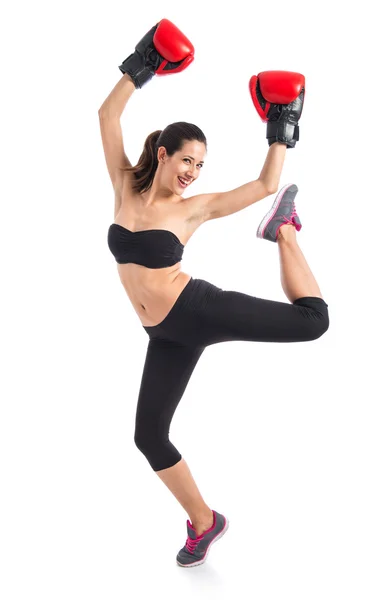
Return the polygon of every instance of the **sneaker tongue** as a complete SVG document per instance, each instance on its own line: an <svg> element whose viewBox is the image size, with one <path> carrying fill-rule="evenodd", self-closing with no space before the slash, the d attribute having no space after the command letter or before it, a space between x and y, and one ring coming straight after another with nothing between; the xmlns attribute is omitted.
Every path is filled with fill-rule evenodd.
<svg viewBox="0 0 382 600"><path fill-rule="evenodd" d="M192 526L191 522L188 519L187 522L187 526L188 536L192 539L196 539L197 537L196 531L195 530Z"/></svg>

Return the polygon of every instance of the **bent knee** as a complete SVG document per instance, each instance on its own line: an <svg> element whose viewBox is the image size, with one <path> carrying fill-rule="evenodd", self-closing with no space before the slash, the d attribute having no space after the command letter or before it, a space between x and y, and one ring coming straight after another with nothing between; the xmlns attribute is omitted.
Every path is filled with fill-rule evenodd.
<svg viewBox="0 0 382 600"><path fill-rule="evenodd" d="M160 471L171 467L181 460L182 456L169 440L161 439L154 435L150 435L145 431L142 432L137 430L134 436L134 441L136 446L140 451L144 455L154 471Z"/></svg>
<svg viewBox="0 0 382 600"><path fill-rule="evenodd" d="M321 315L320 318L315 321L311 321L311 329L312 335L311 339L314 340L320 338L329 328L329 319L328 315Z"/></svg>
<svg viewBox="0 0 382 600"><path fill-rule="evenodd" d="M329 329L329 321L328 306L322 298L316 297L305 297L296 300L293 304L298 306L304 321L304 326L307 338L307 341L318 339L320 337Z"/></svg>
<svg viewBox="0 0 382 600"><path fill-rule="evenodd" d="M151 430L145 429L136 429L134 436L134 442L139 451L143 453L146 457L151 456L155 456L156 454L160 454L169 442L168 438L164 435L161 436Z"/></svg>
<svg viewBox="0 0 382 600"><path fill-rule="evenodd" d="M147 432L136 430L134 436L134 442L137 448L144 454L152 452L155 445L152 440L152 436L148 435Z"/></svg>

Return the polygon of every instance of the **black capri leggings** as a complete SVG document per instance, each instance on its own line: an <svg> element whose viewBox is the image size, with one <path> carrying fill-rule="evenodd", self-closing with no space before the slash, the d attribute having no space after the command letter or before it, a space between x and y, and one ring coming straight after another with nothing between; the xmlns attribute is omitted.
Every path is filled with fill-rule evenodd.
<svg viewBox="0 0 382 600"><path fill-rule="evenodd" d="M169 439L170 423L196 365L205 348L213 344L230 341L281 342L302 342L317 339L329 328L328 305L319 297L305 297L297 299L293 304L259 298L235 291L225 291L204 280L191 278L160 325L143 327L150 337L144 366L137 406L134 441L139 450L144 454L155 472L175 465L182 457Z"/></svg>

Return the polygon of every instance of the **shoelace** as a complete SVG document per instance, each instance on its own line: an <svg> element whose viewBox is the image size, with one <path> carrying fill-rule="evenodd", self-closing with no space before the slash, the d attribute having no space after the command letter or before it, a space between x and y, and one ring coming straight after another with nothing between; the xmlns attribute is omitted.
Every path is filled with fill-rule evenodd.
<svg viewBox="0 0 382 600"><path fill-rule="evenodd" d="M193 553L196 547L200 540L194 540L188 536L186 543L186 547L189 552Z"/></svg>
<svg viewBox="0 0 382 600"><path fill-rule="evenodd" d="M286 223L294 225L294 223L293 218L297 216L298 216L295 208L295 204L293 201L293 208L292 213L290 219L289 219L284 215L283 214L283 218L285 222Z"/></svg>

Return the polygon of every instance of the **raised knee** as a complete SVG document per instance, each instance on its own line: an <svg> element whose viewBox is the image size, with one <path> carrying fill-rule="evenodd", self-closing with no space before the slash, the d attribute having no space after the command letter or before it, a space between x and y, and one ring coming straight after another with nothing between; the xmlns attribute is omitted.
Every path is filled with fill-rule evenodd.
<svg viewBox="0 0 382 600"><path fill-rule="evenodd" d="M328 306L322 298L310 297L306 297L295 300L294 304L298 306L303 318L304 325L303 327L304 331L303 335L307 342L309 341L317 339L323 335L329 328L329 323Z"/></svg>
<svg viewBox="0 0 382 600"><path fill-rule="evenodd" d="M311 336L310 340L314 340L319 338L328 330L329 326L329 318L327 314L321 315L318 319L310 322Z"/></svg>

